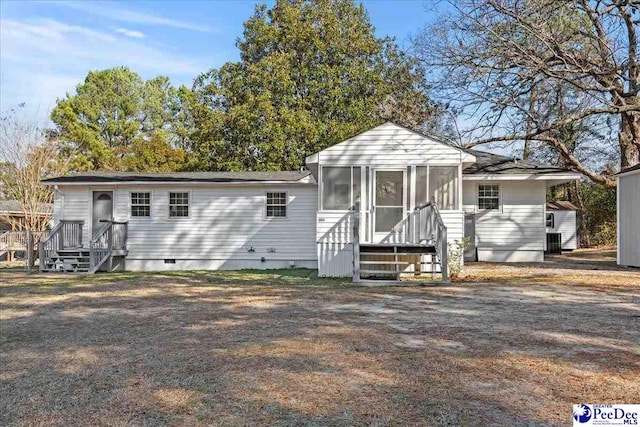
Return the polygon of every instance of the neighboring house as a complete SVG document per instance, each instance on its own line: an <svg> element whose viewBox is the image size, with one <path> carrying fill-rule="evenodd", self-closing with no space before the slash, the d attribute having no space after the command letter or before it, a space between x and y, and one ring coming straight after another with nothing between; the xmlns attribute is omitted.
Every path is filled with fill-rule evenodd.
<svg viewBox="0 0 640 427"><path fill-rule="evenodd" d="M545 247L545 195L548 187L580 178L579 174L560 168L523 162L474 150L462 150L432 136L419 134L388 122L306 158L307 172L193 172L162 174L140 173L82 173L43 181L56 187L54 209L56 227L42 248L43 269L92 270L118 267L133 270L274 268L291 266L317 268L321 276L383 277L436 272L447 262L446 245L467 235L471 241L470 258L482 261L542 261Z"/></svg>
<svg viewBox="0 0 640 427"><path fill-rule="evenodd" d="M14 259L16 253L24 252L27 248L27 235L25 217L25 213L19 200L0 200L0 261L10 261ZM52 216L53 204L43 204L38 211L31 214L46 220ZM43 232L35 232L33 236L39 239Z"/></svg>
<svg viewBox="0 0 640 427"><path fill-rule="evenodd" d="M624 266L631 266L640 267L640 164L623 170L617 175L617 264Z"/></svg>
<svg viewBox="0 0 640 427"><path fill-rule="evenodd" d="M0 199L0 233L11 231L19 231L25 229L25 214L22 206L19 200L4 200ZM53 205L48 203L42 204L41 208L33 214L46 218L50 218L52 215Z"/></svg>
<svg viewBox="0 0 640 427"><path fill-rule="evenodd" d="M563 250L573 250L578 248L577 223L577 214L578 208L569 201L555 201L546 203L546 218L547 250L550 252L559 252Z"/></svg>

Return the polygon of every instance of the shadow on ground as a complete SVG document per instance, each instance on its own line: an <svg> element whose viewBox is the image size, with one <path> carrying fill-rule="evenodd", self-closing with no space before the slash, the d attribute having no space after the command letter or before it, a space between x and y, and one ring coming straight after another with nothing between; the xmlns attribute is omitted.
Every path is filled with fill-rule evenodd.
<svg viewBox="0 0 640 427"><path fill-rule="evenodd" d="M32 424L79 425L95 424L340 425L533 425L568 424L573 402L630 402L640 394L637 376L640 368L640 293L637 286L625 285L609 291L573 284L548 284L462 283L436 288L354 288L345 280L319 279L308 269L265 272L182 272L149 274L129 273L69 278L65 276L27 276L18 272L2 273L1 306L0 424L5 425Z"/></svg>

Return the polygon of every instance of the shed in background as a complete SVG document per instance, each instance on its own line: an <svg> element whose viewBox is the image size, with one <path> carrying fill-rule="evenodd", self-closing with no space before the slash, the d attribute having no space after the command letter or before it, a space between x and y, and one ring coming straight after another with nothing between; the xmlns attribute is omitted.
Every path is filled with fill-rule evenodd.
<svg viewBox="0 0 640 427"><path fill-rule="evenodd" d="M617 264L624 266L629 266L640 267L640 164L622 170L617 176Z"/></svg>
<svg viewBox="0 0 640 427"><path fill-rule="evenodd" d="M553 201L546 203L546 214L545 218L547 238L547 251L554 252L555 245L555 252L578 249L577 222L577 214L578 208L569 201Z"/></svg>

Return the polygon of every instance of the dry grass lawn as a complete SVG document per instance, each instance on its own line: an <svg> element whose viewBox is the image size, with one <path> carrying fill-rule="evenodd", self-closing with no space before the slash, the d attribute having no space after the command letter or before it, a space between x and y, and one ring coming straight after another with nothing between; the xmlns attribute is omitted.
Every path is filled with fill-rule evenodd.
<svg viewBox="0 0 640 427"><path fill-rule="evenodd" d="M466 281L434 287L355 288L347 281L318 279L313 271L297 270L262 272L193 272L158 274L116 274L92 276L34 275L0 270L1 298L0 425L536 425L569 425L573 403L640 403L640 271L616 269L609 260L576 253L541 265L501 265L479 264L468 267Z"/></svg>

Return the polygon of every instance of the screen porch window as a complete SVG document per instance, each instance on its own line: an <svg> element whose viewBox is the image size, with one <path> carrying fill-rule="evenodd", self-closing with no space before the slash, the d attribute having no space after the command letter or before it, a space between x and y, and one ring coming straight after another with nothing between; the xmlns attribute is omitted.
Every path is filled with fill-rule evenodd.
<svg viewBox="0 0 640 427"><path fill-rule="evenodd" d="M266 197L266 218L287 218L287 192L267 192Z"/></svg>
<svg viewBox="0 0 640 427"><path fill-rule="evenodd" d="M420 166L416 168L416 207L431 201L435 202L439 210L459 210L458 166Z"/></svg>
<svg viewBox="0 0 640 427"><path fill-rule="evenodd" d="M499 185L495 184L489 185L478 185L478 210L499 210L500 198L500 189Z"/></svg>
<svg viewBox="0 0 640 427"><path fill-rule="evenodd" d="M322 167L322 210L349 210L359 201L361 188L360 182L361 180L361 171L360 167Z"/></svg>
<svg viewBox="0 0 640 427"><path fill-rule="evenodd" d="M189 192L169 192L169 217L189 217Z"/></svg>
<svg viewBox="0 0 640 427"><path fill-rule="evenodd" d="M150 210L151 204L150 202L151 196L149 192L131 192L131 217L150 217Z"/></svg>

